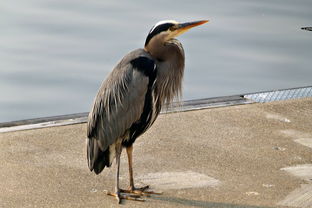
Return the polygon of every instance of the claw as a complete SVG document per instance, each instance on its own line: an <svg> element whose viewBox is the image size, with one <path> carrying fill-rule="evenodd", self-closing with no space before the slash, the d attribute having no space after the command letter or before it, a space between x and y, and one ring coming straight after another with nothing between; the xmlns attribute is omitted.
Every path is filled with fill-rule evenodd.
<svg viewBox="0 0 312 208"><path fill-rule="evenodd" d="M120 190L122 193L131 194L131 196L137 196L135 197L146 196L150 196L150 194L139 190L126 190L122 189Z"/></svg>
<svg viewBox="0 0 312 208"><path fill-rule="evenodd" d="M153 194L157 195L161 195L164 193L162 192L148 191L144 191L145 194L153 195Z"/></svg>
<svg viewBox="0 0 312 208"><path fill-rule="evenodd" d="M146 190L150 188L148 184L147 186L146 186L139 188L133 187L132 189L130 186L130 190L132 190L134 192L139 192L143 194L141 195L151 195L153 194L160 195L164 193L162 192L148 191Z"/></svg>
<svg viewBox="0 0 312 208"><path fill-rule="evenodd" d="M131 186L128 190L122 189L119 190L123 193L125 193L134 194L140 196L148 196L148 197L153 194L159 195L163 194L163 192L147 191L145 190L149 188L149 186L144 186L146 187L137 188L133 187L132 189Z"/></svg>
<svg viewBox="0 0 312 208"><path fill-rule="evenodd" d="M104 190L105 193L110 196L114 196L117 200L119 204L121 203L122 199L136 201L144 202L146 200L140 197L144 196L149 197L151 196L149 195L155 194L159 195L163 193L163 192L146 191L149 187L150 186L146 186L139 188L131 187L127 190L121 189L119 189L119 191L115 193L109 192L108 190Z"/></svg>
<svg viewBox="0 0 312 208"><path fill-rule="evenodd" d="M117 200L120 205L122 199L136 201L144 202L145 200L141 198L139 197L141 196L135 195L126 195L119 193L113 193L106 190L104 190L105 193L110 196L114 196Z"/></svg>

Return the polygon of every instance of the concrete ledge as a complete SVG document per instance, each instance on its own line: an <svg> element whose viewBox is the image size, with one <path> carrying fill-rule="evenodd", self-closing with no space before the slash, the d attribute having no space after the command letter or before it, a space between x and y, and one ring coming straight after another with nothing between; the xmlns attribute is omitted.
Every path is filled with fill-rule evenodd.
<svg viewBox="0 0 312 208"><path fill-rule="evenodd" d="M229 106L254 103L257 102L269 102L282 100L295 99L307 97L312 97L312 86L307 86L303 87L299 87L267 91L245 94L247 95L237 95L193 100L188 101L176 102L164 107L162 113L182 112L187 111ZM48 117L31 119L1 123L0 124L0 132L6 132L22 130L42 128L50 127L54 126L69 125L73 124L86 123L88 114L86 111L85 113L81 113Z"/></svg>
<svg viewBox="0 0 312 208"><path fill-rule="evenodd" d="M83 113L71 114L55 116L38 118L21 120L16 121L6 122L0 123L0 128L12 127L17 126L24 125L28 125L42 123L50 122L55 121L55 122L65 120L84 118L86 118L88 114L87 112Z"/></svg>
<svg viewBox="0 0 312 208"><path fill-rule="evenodd" d="M83 123L87 122L87 118L88 114L86 111L85 113L81 113L48 117L32 119L0 123L0 133L14 131L43 128L56 126L69 125ZM233 96L228 96L212 98L192 100L188 101L176 102L164 107L162 113L167 113L178 112L211 108L228 106L244 104L253 103L251 100L248 100L238 95Z"/></svg>
<svg viewBox="0 0 312 208"><path fill-rule="evenodd" d="M306 97L312 97L312 86L306 86L304 87L300 87L292 88L251 93L244 95L237 95L193 100L188 101L176 102L164 107L162 113L182 112L187 111L204 109L237 105L254 103L257 102L267 102L283 100L303 98ZM6 132L22 130L42 128L50 127L54 126L69 125L73 124L86 123L88 114L86 111L85 113L81 113L48 117L32 119L0 123L0 132Z"/></svg>

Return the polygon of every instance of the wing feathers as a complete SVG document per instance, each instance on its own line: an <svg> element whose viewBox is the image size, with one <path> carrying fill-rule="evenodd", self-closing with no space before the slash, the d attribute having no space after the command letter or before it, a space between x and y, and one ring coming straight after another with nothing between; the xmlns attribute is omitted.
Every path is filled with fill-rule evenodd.
<svg viewBox="0 0 312 208"><path fill-rule="evenodd" d="M140 117L143 111L145 97L148 87L149 79L143 68L148 67L152 67L154 70L154 61L142 50L137 50L127 55L114 69L102 84L95 99L93 107L89 115L88 121L87 134L89 139L96 139L98 145L102 151L106 150L108 146L115 142L119 138L123 136L133 123L140 119ZM143 58L151 60L142 65L140 61L140 56L148 56ZM130 61L138 59L136 62L137 66Z"/></svg>

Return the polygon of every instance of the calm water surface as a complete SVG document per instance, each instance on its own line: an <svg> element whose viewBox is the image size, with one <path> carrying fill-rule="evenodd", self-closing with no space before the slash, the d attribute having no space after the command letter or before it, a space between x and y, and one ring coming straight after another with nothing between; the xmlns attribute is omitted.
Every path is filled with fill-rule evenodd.
<svg viewBox="0 0 312 208"><path fill-rule="evenodd" d="M312 26L312 0L294 0L220 0L216 1L208 0L197 1L189 0L172 1L164 0L150 1L66 0L2 0L0 4L0 122L89 111L94 97L102 81L115 65L127 52L143 46L148 31L158 20L171 19L182 21L209 19L210 23L194 29L178 38L183 43L186 54L186 64L183 99L187 100L192 99L237 94L264 90L312 85L312 32L300 30L301 26Z"/></svg>

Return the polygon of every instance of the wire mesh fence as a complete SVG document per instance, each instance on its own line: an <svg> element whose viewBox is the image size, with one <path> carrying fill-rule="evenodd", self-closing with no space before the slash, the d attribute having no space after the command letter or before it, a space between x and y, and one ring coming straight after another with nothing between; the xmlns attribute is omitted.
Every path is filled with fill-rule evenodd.
<svg viewBox="0 0 312 208"><path fill-rule="evenodd" d="M252 100L256 102L258 102L262 103L276 101L294 99L308 97L312 97L312 86L310 86L306 87L297 88L289 89L277 90L266 92L255 93L244 95L244 98Z"/></svg>

